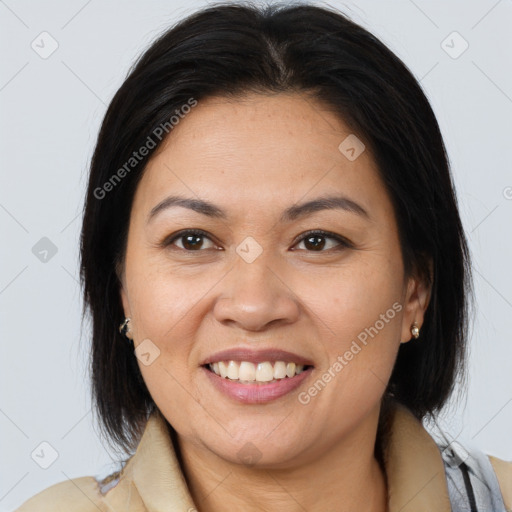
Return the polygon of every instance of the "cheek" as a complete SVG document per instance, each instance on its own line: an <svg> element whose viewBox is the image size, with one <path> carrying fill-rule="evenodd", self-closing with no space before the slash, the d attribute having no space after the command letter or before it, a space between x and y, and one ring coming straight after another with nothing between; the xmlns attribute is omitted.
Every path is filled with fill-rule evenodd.
<svg viewBox="0 0 512 512"><path fill-rule="evenodd" d="M140 262L138 268L144 270L132 273L130 295L136 299L134 323L137 327L136 338L138 342L148 339L157 346L158 356L151 365L145 365L139 360L138 364L149 391L156 403L176 425L185 430L191 418L205 413L199 404L201 399L199 390L195 387L192 357L197 340L202 339L203 345L208 342L208 335L201 335L205 316L212 307L210 292L219 279L217 272L207 272L202 268L182 276L178 270L160 262L151 263L149 258L144 263Z"/></svg>
<svg viewBox="0 0 512 512"><path fill-rule="evenodd" d="M297 281L294 290L304 303L314 312L317 319L323 321L327 335L341 342L355 338L378 321L377 329L388 332L398 328L399 304L401 293L400 269L398 264L369 255L365 262L362 258L354 264L348 264L329 271L321 270ZM386 316L385 329L382 328L381 314Z"/></svg>
<svg viewBox="0 0 512 512"><path fill-rule="evenodd" d="M130 294L136 301L134 307L137 316L138 338L151 337L168 343L177 337L183 338L183 330L189 326L196 309L200 309L209 292L218 280L214 272L208 272L203 269L192 274L183 276L173 268L165 265L160 261L153 264L148 260L138 266L143 271L134 272Z"/></svg>
<svg viewBox="0 0 512 512"><path fill-rule="evenodd" d="M187 370L182 368L182 365L167 354L162 353L158 359L150 366L140 365L143 378L150 393L155 403L167 419L180 434L188 436L196 430L196 426L204 423L206 412L209 420L215 420L222 425L223 418L209 403L203 404L203 400L197 390L187 378Z"/></svg>
<svg viewBox="0 0 512 512"><path fill-rule="evenodd" d="M321 328L323 335L323 349L327 354L327 360L317 372L317 378L327 383L326 403L331 400L341 406L366 407L379 399L387 384L393 367L400 341L401 327L401 312L404 306L400 303L401 293L399 266L381 261L378 265L368 264L339 269L324 280L310 279L304 283L303 296L308 298L308 304L315 313L317 325ZM323 388L319 382L318 389Z"/></svg>

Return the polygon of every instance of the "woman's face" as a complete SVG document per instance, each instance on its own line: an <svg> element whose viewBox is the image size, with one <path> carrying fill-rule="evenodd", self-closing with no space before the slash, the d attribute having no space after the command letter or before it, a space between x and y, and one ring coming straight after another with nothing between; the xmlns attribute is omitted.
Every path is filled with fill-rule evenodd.
<svg viewBox="0 0 512 512"><path fill-rule="evenodd" d="M412 321L422 325L427 293L420 281L404 277L397 227L391 203L372 158L340 119L317 102L299 94L281 94L272 96L250 95L238 100L215 98L200 101L178 124L146 168L135 195L132 208L121 294L126 316L130 317L140 370L155 403L188 447L230 461L281 467L313 459L344 442L358 450L358 442L374 435L380 402L390 376L400 342L409 341ZM181 198L181 204L168 202L151 215L153 209L171 196ZM228 371L228 379L213 372ZM178 234L187 229L201 233Z"/></svg>

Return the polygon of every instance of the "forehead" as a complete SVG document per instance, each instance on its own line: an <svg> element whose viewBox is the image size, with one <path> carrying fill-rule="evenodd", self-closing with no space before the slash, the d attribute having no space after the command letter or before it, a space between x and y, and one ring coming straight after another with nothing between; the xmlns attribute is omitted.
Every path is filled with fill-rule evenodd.
<svg viewBox="0 0 512 512"><path fill-rule="evenodd" d="M366 209L379 202L387 209L390 205L371 155L367 147L354 160L347 157L344 141L352 141L355 136L341 119L324 105L308 96L293 94L260 95L254 94L238 98L215 97L202 100L177 123L148 163L136 194L134 205L148 211L168 194L178 192L191 196L199 196L246 209L268 209L269 205L294 202L313 194L339 192L355 195ZM363 145L355 148L360 151Z"/></svg>
<svg viewBox="0 0 512 512"><path fill-rule="evenodd" d="M291 93L271 95L253 94L232 98L214 97L199 101L197 106L181 119L159 149L157 155L169 149L189 149L193 147L201 150L198 154L189 156L203 158L212 155L217 159L221 157L235 160L239 158L246 161L244 167L248 166L247 158L256 153L260 158L253 162L258 169L268 156L280 163L284 160L299 160L302 155L309 155L309 158L326 159L339 156L338 145L351 131L340 118L321 103L305 94Z"/></svg>

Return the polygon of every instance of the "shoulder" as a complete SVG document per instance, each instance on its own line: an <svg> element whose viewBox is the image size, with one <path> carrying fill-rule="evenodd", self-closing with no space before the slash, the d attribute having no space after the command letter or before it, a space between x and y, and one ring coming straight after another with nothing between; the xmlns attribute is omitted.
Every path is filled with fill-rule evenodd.
<svg viewBox="0 0 512 512"><path fill-rule="evenodd" d="M457 441L453 441L448 444L440 445L447 481L448 488L452 505L456 505L455 510L476 510L475 503L479 505L479 510L490 510L504 512L512 512L512 462L508 462L485 453L472 445L469 451Z"/></svg>
<svg viewBox="0 0 512 512"><path fill-rule="evenodd" d="M498 458L488 455L489 459L496 474L503 497L503 499L507 509L512 511L512 462L508 462Z"/></svg>
<svg viewBox="0 0 512 512"><path fill-rule="evenodd" d="M98 512L98 510L105 510L99 506L103 502L98 482L93 476L86 476L60 482L49 487L43 490L23 503L15 512Z"/></svg>

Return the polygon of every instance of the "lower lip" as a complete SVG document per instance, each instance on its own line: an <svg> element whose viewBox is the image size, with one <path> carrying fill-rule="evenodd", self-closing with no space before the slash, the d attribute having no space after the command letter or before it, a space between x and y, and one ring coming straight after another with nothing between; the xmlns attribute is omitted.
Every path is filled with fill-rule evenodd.
<svg viewBox="0 0 512 512"><path fill-rule="evenodd" d="M239 402L250 404L259 404L269 402L286 395L295 389L309 376L312 371L312 367L291 378L286 378L267 384L263 383L245 384L227 378L223 378L204 367L202 367L213 385L220 391L229 397Z"/></svg>

